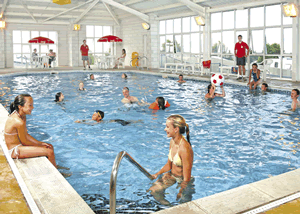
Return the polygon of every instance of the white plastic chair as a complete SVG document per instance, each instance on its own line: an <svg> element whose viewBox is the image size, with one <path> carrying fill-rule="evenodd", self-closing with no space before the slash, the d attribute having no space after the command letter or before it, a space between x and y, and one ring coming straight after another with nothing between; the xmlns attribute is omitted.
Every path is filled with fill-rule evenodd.
<svg viewBox="0 0 300 214"><path fill-rule="evenodd" d="M261 69L263 72L263 81L266 81L267 75L268 72L270 80L271 78L271 76L270 67L273 62L273 60L271 59L265 59L263 63L261 64L263 64L263 68Z"/></svg>
<svg viewBox="0 0 300 214"><path fill-rule="evenodd" d="M108 63L105 56L99 56L101 57L96 57L98 67L98 69L100 65L101 70L104 64L104 69L107 69L108 67Z"/></svg>
<svg viewBox="0 0 300 214"><path fill-rule="evenodd" d="M125 67L125 58L120 58L118 62L118 70L120 66L121 64L124 69Z"/></svg>
<svg viewBox="0 0 300 214"><path fill-rule="evenodd" d="M184 64L184 72L189 70L186 70L186 68L190 67L193 74L195 73L195 66L197 62L198 64L198 61L196 57L191 57L188 63L186 61Z"/></svg>

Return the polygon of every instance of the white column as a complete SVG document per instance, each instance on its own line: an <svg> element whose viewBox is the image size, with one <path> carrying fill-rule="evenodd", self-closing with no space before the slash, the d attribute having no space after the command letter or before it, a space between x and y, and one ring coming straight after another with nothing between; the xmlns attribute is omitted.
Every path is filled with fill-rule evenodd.
<svg viewBox="0 0 300 214"><path fill-rule="evenodd" d="M205 15L205 25L203 31L203 59L204 61L210 59L211 51L211 13L206 12ZM207 12L207 9L206 10Z"/></svg>
<svg viewBox="0 0 300 214"><path fill-rule="evenodd" d="M6 61L5 52L5 30L1 30L3 31L0 31L0 68L5 68L6 66L5 67L6 62L4 61Z"/></svg>
<svg viewBox="0 0 300 214"><path fill-rule="evenodd" d="M293 54L292 59L293 57L292 64L292 81L294 82L299 81L299 45L300 38L299 37L299 17L295 17L297 18L293 18L293 48L292 50Z"/></svg>
<svg viewBox="0 0 300 214"><path fill-rule="evenodd" d="M150 50L148 54L146 55L149 61L149 65L151 68L158 69L159 67L159 21L155 20L156 16L152 15L150 17L150 42L147 46L147 49Z"/></svg>

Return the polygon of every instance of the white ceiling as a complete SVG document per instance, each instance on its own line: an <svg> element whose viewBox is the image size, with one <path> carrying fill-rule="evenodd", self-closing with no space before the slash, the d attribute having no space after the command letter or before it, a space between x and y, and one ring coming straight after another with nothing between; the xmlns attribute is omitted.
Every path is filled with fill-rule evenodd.
<svg viewBox="0 0 300 214"><path fill-rule="evenodd" d="M76 9L54 18L46 22L42 22L46 19L64 11L84 3L89 0L72 0L72 3L67 5L58 5L49 0L0 0L0 11L4 10L4 17L7 22L22 22L27 21L33 23L42 23L46 24L57 23L73 23L86 9L90 7L94 0ZM182 0L108 0L113 1L126 8L121 9L107 4L111 10L112 13L118 21L130 16L134 16L129 12L130 8L147 15L154 15L161 19L171 15L177 15L192 14L197 15L197 11L193 10L183 2L188 0ZM240 7L246 4L252 3L253 5L258 4L262 4L276 2L283 2L283 0L191 0L193 3L203 7L213 8L222 10L222 8L230 6L235 7L239 6ZM102 2L102 0L99 0L92 9L79 20L79 23L85 23L104 22L113 23L114 19ZM7 1L6 7L3 7Z"/></svg>

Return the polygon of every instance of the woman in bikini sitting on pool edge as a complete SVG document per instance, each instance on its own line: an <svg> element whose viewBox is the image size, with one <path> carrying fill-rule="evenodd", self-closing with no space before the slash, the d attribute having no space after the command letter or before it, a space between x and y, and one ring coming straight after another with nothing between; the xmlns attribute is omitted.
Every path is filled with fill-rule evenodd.
<svg viewBox="0 0 300 214"><path fill-rule="evenodd" d="M11 113L9 117L6 122L4 131L5 141L10 154L12 158L22 159L27 158L35 157L46 156L53 165L57 168L55 158L53 146L50 144L39 141L34 138L28 134L26 126L26 115L30 115L33 109L33 101L32 97L28 94L22 94L17 96L13 102L10 107Z"/></svg>
<svg viewBox="0 0 300 214"><path fill-rule="evenodd" d="M177 200L182 198L184 191L192 179L191 174L193 163L193 150L191 144L190 145L189 127L185 120L182 116L178 115L171 115L167 120L165 129L167 136L172 138L170 142L168 160L167 162L161 170L152 176L155 180L160 174L166 173L161 178L157 180L149 190L156 200L165 205L170 204L164 197L164 193L167 188L171 186L177 182L181 187L177 196ZM187 136L187 140L182 136L185 132Z"/></svg>

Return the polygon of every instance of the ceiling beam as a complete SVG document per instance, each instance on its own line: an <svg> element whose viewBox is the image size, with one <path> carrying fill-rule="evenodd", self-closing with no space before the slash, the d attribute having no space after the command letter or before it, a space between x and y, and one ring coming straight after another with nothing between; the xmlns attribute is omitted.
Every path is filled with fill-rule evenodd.
<svg viewBox="0 0 300 214"><path fill-rule="evenodd" d="M133 4L145 1L143 0L130 0L122 4L126 6L127 5Z"/></svg>
<svg viewBox="0 0 300 214"><path fill-rule="evenodd" d="M68 9L68 7L48 7L46 6L48 5L43 6L29 5L27 3L27 8L31 11L35 9L38 10L53 11L58 12L56 13L62 12ZM14 4L10 3L7 7L6 11L14 9L22 9L23 11L23 6L20 4ZM96 8L100 10L106 10L102 4L97 4L94 9ZM86 10L84 9L79 9L79 8L75 11L78 12L82 12ZM87 2L91 2L94 0L89 1L85 2L85 5ZM0 4L0 7L2 7L2 4ZM45 7L47 7L48 8L46 10ZM69 9L71 9L70 7Z"/></svg>
<svg viewBox="0 0 300 214"><path fill-rule="evenodd" d="M60 13L46 19L41 23L43 23L47 21L62 15L75 9L84 5L93 1L94 0L90 0L82 4L76 6L72 8L66 10Z"/></svg>
<svg viewBox="0 0 300 214"><path fill-rule="evenodd" d="M37 24L37 20L35 18L28 9L26 5L27 4L24 4L23 0L20 0L22 5L26 11Z"/></svg>
<svg viewBox="0 0 300 214"><path fill-rule="evenodd" d="M138 17L145 21L149 23L150 19L149 16L136 10L135 10L124 5L116 2L112 0L102 0L102 2L104 2L120 9L137 16Z"/></svg>
<svg viewBox="0 0 300 214"><path fill-rule="evenodd" d="M21 24L19 23L26 24L38 24L32 19L26 19L12 18L6 17L5 21L8 23L14 23ZM68 21L51 21L45 24L66 25L70 25L70 22Z"/></svg>
<svg viewBox="0 0 300 214"><path fill-rule="evenodd" d="M0 14L0 18L2 18L4 14L8 1L9 0L4 0L3 4L2 5L1 13Z"/></svg>
<svg viewBox="0 0 300 214"><path fill-rule="evenodd" d="M189 0L177 0L180 2L184 4L193 11L197 13L202 16L206 15L205 14L205 8Z"/></svg>
<svg viewBox="0 0 300 214"><path fill-rule="evenodd" d="M175 8L177 7L184 6L184 4L180 3L176 3L172 4L169 4L167 5L154 8L152 8L140 11L143 13L147 13L154 12L162 10Z"/></svg>
<svg viewBox="0 0 300 214"><path fill-rule="evenodd" d="M214 8L207 9L207 12L211 13L213 12L226 11L239 9L244 8L254 7L267 5L279 3L284 3L288 1L284 0L264 0L262 1L251 1L238 3L232 4L221 5L217 7L212 7Z"/></svg>
<svg viewBox="0 0 300 214"><path fill-rule="evenodd" d="M104 5L112 17L118 26L119 25L120 25L118 20L116 16L112 10L111 9L109 5L107 5L104 1L103 3Z"/></svg>
<svg viewBox="0 0 300 214"><path fill-rule="evenodd" d="M101 0L95 0L94 2L90 4L88 8L72 23L78 23L91 9Z"/></svg>
<svg viewBox="0 0 300 214"><path fill-rule="evenodd" d="M154 19L156 20L163 20L168 19L179 18L189 16L193 16L198 15L198 14L194 12L189 10L189 11L184 12L180 13L175 13L167 15L157 17L157 18Z"/></svg>

